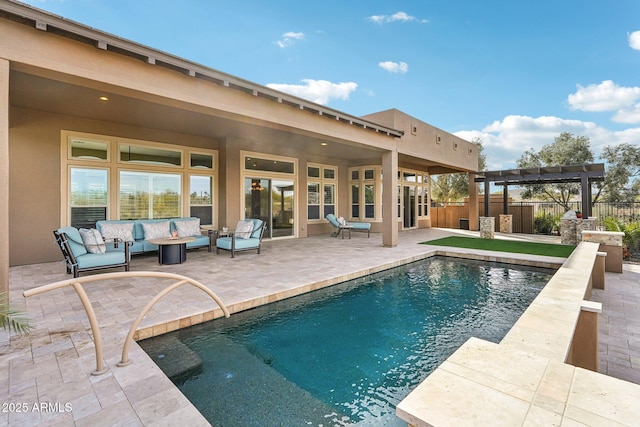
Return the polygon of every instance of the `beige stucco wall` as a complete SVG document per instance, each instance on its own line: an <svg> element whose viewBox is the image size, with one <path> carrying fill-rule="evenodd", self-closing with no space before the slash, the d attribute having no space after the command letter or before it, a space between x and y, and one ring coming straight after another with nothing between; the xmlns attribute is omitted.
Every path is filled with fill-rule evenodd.
<svg viewBox="0 0 640 427"><path fill-rule="evenodd" d="M395 109L392 109L368 115L364 117L386 126L406 132L397 145L399 154L415 157L419 159L428 159L432 162L450 166L468 171L477 171L478 155L476 145L463 139L435 127L407 114Z"/></svg>
<svg viewBox="0 0 640 427"><path fill-rule="evenodd" d="M60 226L61 194L61 161L60 156L61 130L69 130L175 144L179 143L194 147L213 149L218 149L218 141L188 135L75 118L16 108L11 108L11 126L9 130L9 227L10 265L17 265L60 260L62 256L54 243L52 231Z"/></svg>

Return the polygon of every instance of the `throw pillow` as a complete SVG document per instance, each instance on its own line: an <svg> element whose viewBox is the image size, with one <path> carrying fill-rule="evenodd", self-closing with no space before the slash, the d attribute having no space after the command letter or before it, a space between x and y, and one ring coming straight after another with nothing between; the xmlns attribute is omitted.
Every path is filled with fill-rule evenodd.
<svg viewBox="0 0 640 427"><path fill-rule="evenodd" d="M133 229L134 225L132 221L131 223L101 223L101 230L103 238L108 239L119 239L126 242L134 241L133 234Z"/></svg>
<svg viewBox="0 0 640 427"><path fill-rule="evenodd" d="M166 238L170 236L170 228L169 221L163 221L159 222L141 222L144 232L144 236L145 240L149 240L157 238Z"/></svg>
<svg viewBox="0 0 640 427"><path fill-rule="evenodd" d="M235 232L235 236L238 238L243 239L249 239L253 230L253 221L241 220L237 223L237 224Z"/></svg>
<svg viewBox="0 0 640 427"><path fill-rule="evenodd" d="M101 235L97 229L87 229L81 228L79 231L83 242L88 252L94 254L104 254L106 251L106 246L103 239Z"/></svg>
<svg viewBox="0 0 640 427"><path fill-rule="evenodd" d="M178 233L178 236L182 237L193 236L201 236L200 225L200 218L190 220L175 220L174 223L176 229Z"/></svg>

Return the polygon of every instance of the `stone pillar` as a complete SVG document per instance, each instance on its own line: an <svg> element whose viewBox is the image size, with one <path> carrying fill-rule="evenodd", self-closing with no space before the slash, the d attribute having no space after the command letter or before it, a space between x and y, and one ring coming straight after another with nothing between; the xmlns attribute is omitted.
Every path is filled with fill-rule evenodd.
<svg viewBox="0 0 640 427"><path fill-rule="evenodd" d="M500 232L502 233L506 233L511 234L513 231L513 215L511 214L501 214L499 215L500 227Z"/></svg>
<svg viewBox="0 0 640 427"><path fill-rule="evenodd" d="M583 240L582 235L582 231L595 230L596 218L591 217L586 219L576 219L576 242L578 243Z"/></svg>
<svg viewBox="0 0 640 427"><path fill-rule="evenodd" d="M577 219L570 218L566 219L560 219L560 226L561 244L568 245L577 245L576 232L576 225Z"/></svg>
<svg viewBox="0 0 640 427"><path fill-rule="evenodd" d="M480 217L480 238L490 239L494 239L495 223L495 217Z"/></svg>

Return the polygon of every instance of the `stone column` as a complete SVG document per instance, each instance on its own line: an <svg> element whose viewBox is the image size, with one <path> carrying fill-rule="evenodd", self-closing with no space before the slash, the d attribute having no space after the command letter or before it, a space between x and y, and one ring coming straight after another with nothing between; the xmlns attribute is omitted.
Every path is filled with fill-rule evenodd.
<svg viewBox="0 0 640 427"><path fill-rule="evenodd" d="M494 239L495 223L495 217L480 217L480 238L490 239Z"/></svg>
<svg viewBox="0 0 640 427"><path fill-rule="evenodd" d="M499 215L500 227L500 232L502 233L506 233L511 234L513 231L513 215L511 214L501 214Z"/></svg>
<svg viewBox="0 0 640 427"><path fill-rule="evenodd" d="M582 232L585 231L595 230L596 218L592 218L582 219L577 219L576 226L576 242L583 241Z"/></svg>
<svg viewBox="0 0 640 427"><path fill-rule="evenodd" d="M568 218L566 219L560 219L560 226L561 244L568 245L577 245L576 232L576 225L577 219Z"/></svg>

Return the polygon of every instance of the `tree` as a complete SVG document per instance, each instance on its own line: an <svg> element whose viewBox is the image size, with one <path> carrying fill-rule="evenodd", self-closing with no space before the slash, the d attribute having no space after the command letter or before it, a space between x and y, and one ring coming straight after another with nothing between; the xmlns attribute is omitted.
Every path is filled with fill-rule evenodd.
<svg viewBox="0 0 640 427"><path fill-rule="evenodd" d="M468 195L469 183L469 175L466 173L457 173L453 174L446 174L440 175L433 179L431 189L432 195L432 199L441 203L448 203L461 200ZM482 171L486 169L486 154L484 154L483 141L479 138L474 138L471 142L477 145L478 157L478 171Z"/></svg>
<svg viewBox="0 0 640 427"><path fill-rule="evenodd" d="M604 199L609 202L630 202L635 201L640 191L640 158L640 147L627 144L621 144L617 146L608 146L604 148L601 158L607 162L607 172L605 180L602 186L604 190Z"/></svg>
<svg viewBox="0 0 640 427"><path fill-rule="evenodd" d="M593 163L594 156L590 148L590 141L588 137L576 136L567 132L563 132L556 138L554 143L543 146L539 152L531 149L524 152L517 162L518 168L525 168L582 164ZM559 184L536 184L524 185L523 198L528 199L536 197L553 201L563 206L566 210L570 210L569 203L572 197L581 193L580 183L561 183Z"/></svg>

